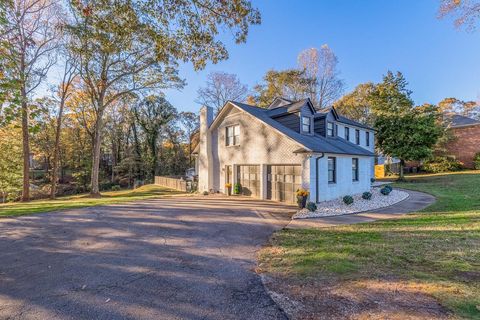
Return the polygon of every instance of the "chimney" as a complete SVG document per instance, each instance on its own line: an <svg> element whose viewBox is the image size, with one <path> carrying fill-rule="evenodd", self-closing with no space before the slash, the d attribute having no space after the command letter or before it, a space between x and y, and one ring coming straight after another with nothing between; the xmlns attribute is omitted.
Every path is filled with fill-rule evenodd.
<svg viewBox="0 0 480 320"><path fill-rule="evenodd" d="M199 130L200 136L199 146L198 165L198 192L211 191L213 184L212 154L211 139L211 133L209 129L210 126L213 121L213 108L204 106L200 110L200 126Z"/></svg>

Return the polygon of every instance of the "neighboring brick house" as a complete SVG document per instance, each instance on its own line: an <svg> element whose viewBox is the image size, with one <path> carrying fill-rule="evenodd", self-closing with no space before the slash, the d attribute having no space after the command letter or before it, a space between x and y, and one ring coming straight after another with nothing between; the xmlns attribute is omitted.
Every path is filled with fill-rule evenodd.
<svg viewBox="0 0 480 320"><path fill-rule="evenodd" d="M460 115L453 115L450 119L450 123L449 127L454 138L447 145L447 151L449 155L453 156L458 160L463 163L466 168L474 168L473 159L476 153L480 152L480 121Z"/></svg>
<svg viewBox="0 0 480 320"><path fill-rule="evenodd" d="M200 143L196 149L199 180L199 191L225 192L225 183L241 183L242 193L258 198L289 202L295 202L295 191L301 187L310 190L310 201L318 202L332 199L349 194L355 194L370 190L373 173L374 155L374 129L338 115L333 107L317 111L309 99L293 102L277 97L268 108L261 108L241 103L230 101L226 103L217 116L213 119L213 108L203 107L200 113Z"/></svg>

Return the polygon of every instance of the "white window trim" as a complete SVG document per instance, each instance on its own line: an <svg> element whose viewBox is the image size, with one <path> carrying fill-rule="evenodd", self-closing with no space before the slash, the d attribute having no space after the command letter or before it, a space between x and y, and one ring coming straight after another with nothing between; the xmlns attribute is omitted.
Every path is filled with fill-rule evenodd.
<svg viewBox="0 0 480 320"><path fill-rule="evenodd" d="M240 134L241 130L240 129L240 125L238 124L232 124L234 125L229 125L225 127L225 146L228 147L236 147L240 145L240 139L241 141ZM232 144L228 144L229 137L228 134L229 128L233 128L233 134L232 139L233 137L233 142ZM236 127L238 131L238 134L234 134L236 133ZM236 137L238 137L238 142L236 138Z"/></svg>
<svg viewBox="0 0 480 320"><path fill-rule="evenodd" d="M326 129L326 133L327 137L335 137L335 123L330 121L327 121ZM329 124L333 125L332 126L332 135L329 135Z"/></svg>
<svg viewBox="0 0 480 320"><path fill-rule="evenodd" d="M302 132L305 133L311 134L313 131L313 118L309 116L302 115L300 123L301 129ZM304 128L303 118L304 119L308 119L309 121L309 131L305 131Z"/></svg>

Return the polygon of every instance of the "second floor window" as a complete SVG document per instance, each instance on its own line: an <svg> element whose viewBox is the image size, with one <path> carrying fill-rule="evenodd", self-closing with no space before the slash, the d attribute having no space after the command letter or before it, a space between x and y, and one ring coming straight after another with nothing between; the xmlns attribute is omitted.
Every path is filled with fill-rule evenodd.
<svg viewBox="0 0 480 320"><path fill-rule="evenodd" d="M303 132L311 133L311 121L309 117L302 116L302 128Z"/></svg>
<svg viewBox="0 0 480 320"><path fill-rule="evenodd" d="M328 183L335 183L336 181L336 158L334 157L328 157Z"/></svg>
<svg viewBox="0 0 480 320"><path fill-rule="evenodd" d="M334 123L330 122L327 122L327 136L332 137L334 136Z"/></svg>
<svg viewBox="0 0 480 320"><path fill-rule="evenodd" d="M345 127L345 140L349 141L350 139L350 129L349 127Z"/></svg>
<svg viewBox="0 0 480 320"><path fill-rule="evenodd" d="M366 132L366 146L370 146L370 133L368 132Z"/></svg>
<svg viewBox="0 0 480 320"><path fill-rule="evenodd" d="M226 145L229 146L239 145L240 141L240 129L239 125L233 125L235 126L230 126L226 127Z"/></svg>
<svg viewBox="0 0 480 320"><path fill-rule="evenodd" d="M355 143L358 145L360 145L360 130L356 129L355 132Z"/></svg>

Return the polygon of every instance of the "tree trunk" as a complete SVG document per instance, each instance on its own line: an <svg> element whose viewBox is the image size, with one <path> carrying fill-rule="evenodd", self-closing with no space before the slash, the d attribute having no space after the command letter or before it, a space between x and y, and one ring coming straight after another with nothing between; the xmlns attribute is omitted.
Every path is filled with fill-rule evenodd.
<svg viewBox="0 0 480 320"><path fill-rule="evenodd" d="M57 119L56 130L55 140L54 153L52 173L52 179L51 183L50 198L55 200L56 192L58 165L60 137L62 120L64 105L64 99L62 98L60 105L59 114Z"/></svg>
<svg viewBox="0 0 480 320"><path fill-rule="evenodd" d="M153 143L152 148L152 158L153 162L152 167L152 179L154 182L157 171L158 163L158 158L157 151L155 143Z"/></svg>
<svg viewBox="0 0 480 320"><path fill-rule="evenodd" d="M91 188L90 195L93 197L101 197L99 189L99 176L100 158L102 137L101 136L103 125L103 103L100 103L98 109L96 123L95 127L94 144L92 154L93 159L92 163L91 182Z"/></svg>
<svg viewBox="0 0 480 320"><path fill-rule="evenodd" d="M23 142L22 140L23 148L23 184L22 201L27 203L30 199L30 194L29 190L30 184L30 175L29 177L30 169L30 158L29 135L29 113L26 92L25 83L22 83L21 92L22 104L21 102L22 116L22 134Z"/></svg>
<svg viewBox="0 0 480 320"><path fill-rule="evenodd" d="M403 181L405 180L404 175L404 170L405 162L404 160L400 160L399 177L398 181Z"/></svg>

